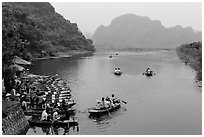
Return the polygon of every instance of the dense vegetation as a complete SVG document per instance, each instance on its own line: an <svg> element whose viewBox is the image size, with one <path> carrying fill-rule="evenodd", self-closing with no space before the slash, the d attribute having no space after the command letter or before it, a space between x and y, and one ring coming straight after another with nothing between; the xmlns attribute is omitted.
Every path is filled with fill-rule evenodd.
<svg viewBox="0 0 204 137"><path fill-rule="evenodd" d="M197 80L202 81L202 43L200 42L195 42L188 44L184 44L177 48L177 53L181 59L182 60L187 64L188 64L194 69L197 71Z"/></svg>
<svg viewBox="0 0 204 137"><path fill-rule="evenodd" d="M90 39L86 39L82 33L79 30L76 23L72 23L68 20L64 19L60 14L56 13L54 9L50 3L36 2L3 2L2 5L2 54L3 52L2 59L3 69L10 65L12 58L16 55L24 59L29 60L33 57L52 56L56 56L59 51L63 52L75 50L90 51L94 51L94 47Z"/></svg>
<svg viewBox="0 0 204 137"><path fill-rule="evenodd" d="M108 26L101 26L94 32L93 37L93 42L97 50L98 49L125 49L130 48L128 49L143 48L175 48L179 45L183 44L184 43L190 43L194 41L200 41L202 38L201 32L194 32L194 30L190 27L183 28L182 26L176 26L171 28L167 28L163 26L161 22L157 20L152 20L147 17L139 16L132 14L126 14L121 16L120 16L112 20L111 24Z"/></svg>

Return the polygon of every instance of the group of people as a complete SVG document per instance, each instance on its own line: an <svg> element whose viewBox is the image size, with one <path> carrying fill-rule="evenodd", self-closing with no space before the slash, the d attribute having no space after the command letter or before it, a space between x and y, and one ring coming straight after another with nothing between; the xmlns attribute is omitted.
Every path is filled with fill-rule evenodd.
<svg viewBox="0 0 204 137"><path fill-rule="evenodd" d="M62 108L64 109L60 109L57 107L52 106L51 108L51 106L47 104L43 111L41 115L41 120L44 121L62 121L66 119L69 119L70 118L70 114L69 113L63 114L65 115L60 115L59 112L60 110L64 111L66 109Z"/></svg>
<svg viewBox="0 0 204 137"><path fill-rule="evenodd" d="M108 108L115 107L116 103L120 103L120 100L116 98L115 97L113 93L111 97L112 98L106 97L105 99L103 96L101 101L97 100L96 108L99 109L107 109Z"/></svg>
<svg viewBox="0 0 204 137"><path fill-rule="evenodd" d="M121 73L121 72L120 68L115 68L114 73L117 74Z"/></svg>
<svg viewBox="0 0 204 137"><path fill-rule="evenodd" d="M50 120L57 121L62 120L62 117L58 114L59 110L60 109L56 108L55 107L53 115L49 114L49 108L48 107L45 109L44 110L42 113L41 118L42 121L52 121Z"/></svg>
<svg viewBox="0 0 204 137"><path fill-rule="evenodd" d="M13 83L13 86L11 86L11 89L6 91L5 96L5 100L10 101L19 101L20 95L23 95L21 94L25 93L27 94L30 90L31 89L30 84L28 81L24 81L20 80L17 76L15 76L12 83ZM5 85L5 82L4 83Z"/></svg>
<svg viewBox="0 0 204 137"><path fill-rule="evenodd" d="M154 72L149 68L147 68L146 73L150 74L150 73Z"/></svg>
<svg viewBox="0 0 204 137"><path fill-rule="evenodd" d="M3 97L6 101L16 101L21 103L23 109L26 109L28 106L28 99L30 102L30 106L33 107L35 103L36 104L42 104L39 102L43 102L42 98L39 95L38 97L39 90L36 90L35 86L33 86L31 82L27 80L21 79L20 77L14 76L13 85L10 91L8 90L6 90L6 92Z"/></svg>

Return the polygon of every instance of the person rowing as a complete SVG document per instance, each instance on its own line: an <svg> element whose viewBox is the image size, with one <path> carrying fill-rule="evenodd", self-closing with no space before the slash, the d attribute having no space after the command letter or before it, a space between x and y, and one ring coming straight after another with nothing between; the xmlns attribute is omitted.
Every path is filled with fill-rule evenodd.
<svg viewBox="0 0 204 137"><path fill-rule="evenodd" d="M106 97L105 102L108 109L111 105L110 103L112 102L110 101L109 97Z"/></svg>
<svg viewBox="0 0 204 137"><path fill-rule="evenodd" d="M143 73L143 76L145 73L146 76L150 76L155 75L151 69L149 68L147 68L146 72Z"/></svg>
<svg viewBox="0 0 204 137"><path fill-rule="evenodd" d="M107 108L107 104L104 97L102 97L101 105L101 109L106 109Z"/></svg>
<svg viewBox="0 0 204 137"><path fill-rule="evenodd" d="M150 74L152 71L151 72L150 68L147 68L146 73Z"/></svg>
<svg viewBox="0 0 204 137"><path fill-rule="evenodd" d="M61 120L61 118L59 114L58 115L59 109L57 108L54 109L53 117L53 121L57 121Z"/></svg>
<svg viewBox="0 0 204 137"><path fill-rule="evenodd" d="M112 94L111 99L114 105L116 103L116 99L114 95L115 94Z"/></svg>
<svg viewBox="0 0 204 137"><path fill-rule="evenodd" d="M116 73L118 73L118 69L116 67L114 71Z"/></svg>
<svg viewBox="0 0 204 137"><path fill-rule="evenodd" d="M108 97L106 97L106 102L109 108L115 107L114 106L113 101Z"/></svg>
<svg viewBox="0 0 204 137"><path fill-rule="evenodd" d="M118 73L120 73L121 72L119 67L118 69Z"/></svg>

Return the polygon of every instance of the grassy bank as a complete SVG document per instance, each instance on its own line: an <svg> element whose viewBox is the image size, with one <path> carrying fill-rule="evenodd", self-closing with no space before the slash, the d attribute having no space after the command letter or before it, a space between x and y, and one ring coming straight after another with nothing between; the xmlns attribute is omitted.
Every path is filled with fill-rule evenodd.
<svg viewBox="0 0 204 137"><path fill-rule="evenodd" d="M188 44L184 44L177 48L176 50L178 55L182 61L186 64L190 65L197 73L196 79L200 81L202 81L202 43L200 42L195 42Z"/></svg>

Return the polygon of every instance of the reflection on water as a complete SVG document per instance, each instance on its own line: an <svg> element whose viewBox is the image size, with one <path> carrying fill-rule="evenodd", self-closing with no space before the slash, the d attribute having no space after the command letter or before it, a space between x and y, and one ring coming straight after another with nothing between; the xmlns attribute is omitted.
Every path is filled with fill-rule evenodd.
<svg viewBox="0 0 204 137"><path fill-rule="evenodd" d="M80 131L70 130L69 134L82 134L87 135L92 134L117 135L121 134L134 135L168 134L202 134L202 99L201 88L198 88L195 83L195 77L196 73L188 66L181 63L174 51L157 51L155 52L145 52L141 53L131 52L118 52L118 56L114 53L110 52L102 53L97 53L93 56L77 58L64 58L48 60L38 60L34 61L34 66L30 68L30 71L36 74L40 74L51 75L57 73L64 79L68 81L69 85L72 90L72 94L74 99L77 103L75 107L78 111L76 114L79 120ZM111 116L107 115L97 118L89 117L89 113L85 110L96 105L96 100L101 100L101 97L110 97L113 92L118 97L127 102L127 104L123 104L121 109L115 112L111 113ZM152 69L156 75L152 77L147 77L142 74L148 67ZM113 74L115 67L120 67L123 74L118 77ZM41 129L36 127L36 133L30 129L26 134L44 134ZM60 127L57 132L61 135L65 132ZM112 58L108 57L112 54Z"/></svg>

